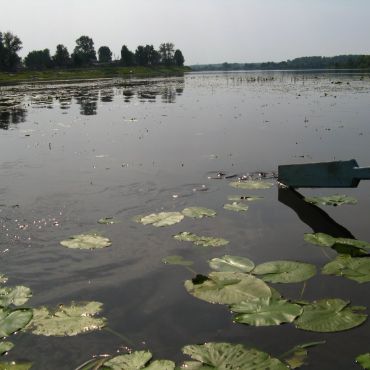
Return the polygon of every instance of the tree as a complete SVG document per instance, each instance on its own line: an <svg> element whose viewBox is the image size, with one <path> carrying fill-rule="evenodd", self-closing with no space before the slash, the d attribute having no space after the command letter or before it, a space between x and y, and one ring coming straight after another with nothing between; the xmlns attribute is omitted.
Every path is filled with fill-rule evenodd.
<svg viewBox="0 0 370 370"><path fill-rule="evenodd" d="M112 53L109 47L107 46L101 46L98 50L98 55L100 64L101 63L110 63L112 60Z"/></svg>
<svg viewBox="0 0 370 370"><path fill-rule="evenodd" d="M145 50L146 58L147 65L158 65L160 62L160 55L158 51L156 51L153 45L146 45L144 49Z"/></svg>
<svg viewBox="0 0 370 370"><path fill-rule="evenodd" d="M20 39L15 35L10 32L5 32L7 33L2 34L0 38L1 47L0 50L0 68L7 70L14 70L20 62L20 58L17 53L22 47L22 43Z"/></svg>
<svg viewBox="0 0 370 370"><path fill-rule="evenodd" d="M179 49L177 49L174 54L174 63L178 66L183 66L185 61L185 60L182 53Z"/></svg>
<svg viewBox="0 0 370 370"><path fill-rule="evenodd" d="M60 44L58 44L56 48L56 52L54 56L53 57L53 61L56 66L60 67L64 67L69 65L70 63L70 58L68 50L64 45Z"/></svg>
<svg viewBox="0 0 370 370"><path fill-rule="evenodd" d="M162 43L159 48L159 52L161 57L161 62L166 65L170 65L173 64L174 48L174 44L169 42L165 43Z"/></svg>
<svg viewBox="0 0 370 370"><path fill-rule="evenodd" d="M43 50L38 50L32 51L26 56L24 61L27 68L32 69L41 69L50 68L52 65L52 60L51 58L49 49L45 49Z"/></svg>
<svg viewBox="0 0 370 370"><path fill-rule="evenodd" d="M133 66L135 62L134 57L134 53L129 50L126 45L123 45L121 49L121 64L125 66Z"/></svg>
<svg viewBox="0 0 370 370"><path fill-rule="evenodd" d="M145 47L141 45L139 45L136 50L135 53L135 58L136 64L138 64L140 66L145 66L147 63L147 59L146 54Z"/></svg>
<svg viewBox="0 0 370 370"><path fill-rule="evenodd" d="M86 36L82 36L76 40L76 46L72 55L73 63L78 66L84 65L88 65L96 61L96 53L94 47L94 43L92 39L90 37Z"/></svg>

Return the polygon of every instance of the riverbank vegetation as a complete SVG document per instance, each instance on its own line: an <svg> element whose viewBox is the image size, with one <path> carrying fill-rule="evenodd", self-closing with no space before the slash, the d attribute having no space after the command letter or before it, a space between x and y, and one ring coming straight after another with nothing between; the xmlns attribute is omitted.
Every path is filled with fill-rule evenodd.
<svg viewBox="0 0 370 370"><path fill-rule="evenodd" d="M181 50L175 48L174 44L170 42L162 43L157 51L153 45L139 45L133 52L124 44L121 49L120 58L113 59L113 54L108 46L101 46L96 53L93 39L84 35L77 39L73 52L70 54L66 46L62 44L57 45L53 56L48 49L30 51L23 60L18 54L22 47L22 42L19 37L10 32L0 33L0 82L14 82L32 79L41 80L79 79L113 77L136 75L155 75L181 73L190 69L184 67L185 60Z"/></svg>

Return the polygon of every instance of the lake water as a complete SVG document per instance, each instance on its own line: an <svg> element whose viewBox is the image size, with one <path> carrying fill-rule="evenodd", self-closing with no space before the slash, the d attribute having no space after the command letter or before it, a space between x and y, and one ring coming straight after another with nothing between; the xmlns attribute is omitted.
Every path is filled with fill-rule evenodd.
<svg viewBox="0 0 370 370"><path fill-rule="evenodd" d="M306 243L303 239L303 233L333 229L369 242L370 182L363 181L355 189L302 189L302 195L348 194L359 199L355 206L322 207L329 216L307 215L303 206L286 206L292 194L287 194L276 185L268 190L240 191L229 186L230 179L211 179L221 172L238 175L276 172L279 164L355 159L363 166L370 165L370 75L362 73L280 72L239 72L234 73L190 73L183 77L127 81L113 80L68 84L0 87L0 272L9 278L8 286L25 285L34 291L28 306L52 306L73 301L97 301L105 303L102 315L108 319L108 326L123 337L106 330L62 338L36 336L29 333L19 333L8 338L16 345L5 359L33 361L35 369L73 369L94 355L114 352L125 347L151 350L155 357L182 362L181 346L214 341L246 344L277 356L297 344L325 339L326 344L310 349L308 369L360 369L353 360L357 355L370 351L370 322L346 332L326 334L298 330L291 324L269 327L253 327L234 323L227 306L211 304L197 299L187 293L183 284L194 275L183 267L162 264L161 259L172 254L194 261L193 269L204 276L210 271L207 260L227 254L247 257L257 263L275 260L294 260L315 264L319 273L307 282L302 296L303 283L274 285L286 298L312 300L326 298L341 298L370 308L369 283L359 284L348 279L320 274L320 269L337 253ZM158 228L133 222L132 217L163 211L179 211L188 206L201 206L216 209L217 217L198 220L188 218L173 226ZM62 247L60 241L93 229L112 239L112 246L101 250L74 250ZM218 248L202 248L174 240L172 236L181 231L226 238L231 244ZM237 213L223 209L227 196L236 194L263 196L261 200L250 202L248 212ZM96 221L103 217L114 217L122 221L114 225L99 225Z"/></svg>

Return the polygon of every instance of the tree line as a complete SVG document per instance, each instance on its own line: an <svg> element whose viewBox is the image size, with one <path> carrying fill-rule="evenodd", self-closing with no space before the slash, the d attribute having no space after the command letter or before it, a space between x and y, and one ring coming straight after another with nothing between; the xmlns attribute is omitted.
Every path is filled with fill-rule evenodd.
<svg viewBox="0 0 370 370"><path fill-rule="evenodd" d="M53 68L62 68L87 67L95 65L120 65L129 67L132 66L156 66L160 65L171 66L183 66L185 60L181 50L175 48L174 44L170 42L162 43L157 51L153 45L139 45L133 53L126 45L122 45L120 59L112 61L112 52L108 46L101 46L96 53L95 49L93 39L88 36L83 35L76 40L76 44L72 53L70 54L66 46L62 44L57 44L55 54L51 55L49 49L31 51L22 61L18 54L22 47L22 42L18 37L10 32L0 33L0 70L9 71L13 71L23 67L33 70L39 70Z"/></svg>
<svg viewBox="0 0 370 370"><path fill-rule="evenodd" d="M230 63L199 65L191 66L192 70L205 71L214 71L221 70L225 71L232 70L268 70L291 69L347 69L370 68L370 55L338 55L340 56L328 57L317 56L294 58L296 59L279 62L251 63Z"/></svg>

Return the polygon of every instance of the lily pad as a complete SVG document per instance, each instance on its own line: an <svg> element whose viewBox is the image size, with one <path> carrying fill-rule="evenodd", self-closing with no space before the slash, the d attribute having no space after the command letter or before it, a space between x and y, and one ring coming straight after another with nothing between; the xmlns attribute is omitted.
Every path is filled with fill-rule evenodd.
<svg viewBox="0 0 370 370"><path fill-rule="evenodd" d="M70 306L60 305L56 310L50 310L46 307L41 307L33 310L33 319L27 327L33 334L48 336L74 336L83 333L101 329L106 325L106 319L99 317L93 317L102 310L102 303L98 302L78 303L73 302Z"/></svg>
<svg viewBox="0 0 370 370"><path fill-rule="evenodd" d="M121 221L112 217L104 217L106 218L102 218L98 220L98 223L101 224L109 225L114 224L120 223Z"/></svg>
<svg viewBox="0 0 370 370"><path fill-rule="evenodd" d="M349 307L349 301L345 301L340 299L323 299L304 306L302 315L294 322L297 328L309 331L320 332L337 332L351 329L362 324L367 319L367 315L359 312L362 308L358 307Z"/></svg>
<svg viewBox="0 0 370 370"><path fill-rule="evenodd" d="M309 243L325 247L332 247L335 243L336 242L336 238L324 233L308 233L304 234L304 240Z"/></svg>
<svg viewBox="0 0 370 370"><path fill-rule="evenodd" d="M303 310L301 306L289 302L285 300L274 300L270 298L263 298L253 301L243 302L231 306L231 311L238 314L234 318L236 322L256 326L268 326L279 325L283 323L291 323L301 314Z"/></svg>
<svg viewBox="0 0 370 370"><path fill-rule="evenodd" d="M5 337L10 335L15 332L24 328L31 320L33 316L32 309L20 309L0 308L0 337Z"/></svg>
<svg viewBox="0 0 370 370"><path fill-rule="evenodd" d="M367 370L370 369L370 352L363 354L356 357L356 361L361 365L363 369Z"/></svg>
<svg viewBox="0 0 370 370"><path fill-rule="evenodd" d="M210 247L218 247L226 245L230 243L226 239L203 236L198 236L192 233L188 232L182 232L173 236L176 240L193 242L193 244L197 246Z"/></svg>
<svg viewBox="0 0 370 370"><path fill-rule="evenodd" d="M234 202L230 204L225 204L223 207L224 209L232 211L239 212L247 211L249 207L248 206L243 204L239 202Z"/></svg>
<svg viewBox="0 0 370 370"><path fill-rule="evenodd" d="M59 242L62 246L73 249L98 249L108 247L113 243L107 238L95 233L90 234L82 234L73 236L66 240Z"/></svg>
<svg viewBox="0 0 370 370"><path fill-rule="evenodd" d="M157 227L170 226L174 224L178 223L182 221L184 217L184 215L179 212L162 212L158 213L154 213L143 217L140 217L137 221L145 225L152 224L152 225Z"/></svg>
<svg viewBox="0 0 370 370"><path fill-rule="evenodd" d="M330 262L323 267L322 272L323 274L330 275L343 276L349 279L354 280L360 283L370 282L370 257L364 257L360 258L352 257L345 255L339 255L335 260Z"/></svg>
<svg viewBox="0 0 370 370"><path fill-rule="evenodd" d="M13 361L11 362L0 362L0 370L27 370L31 369L32 365L33 364L28 362L26 363L17 363Z"/></svg>
<svg viewBox="0 0 370 370"><path fill-rule="evenodd" d="M272 187L273 185L273 183L261 181L255 181L250 180L246 181L240 181L230 182L230 186L231 186L238 189L268 189Z"/></svg>
<svg viewBox="0 0 370 370"><path fill-rule="evenodd" d="M1 274L0 275L0 283L6 283L8 279L7 277Z"/></svg>
<svg viewBox="0 0 370 370"><path fill-rule="evenodd" d="M249 196L233 195L229 195L228 198L228 200L233 202L248 201L253 201L263 199L263 197L257 196Z"/></svg>
<svg viewBox="0 0 370 370"><path fill-rule="evenodd" d="M172 256L168 256L162 259L162 262L165 264L176 265L189 266L193 265L193 262L189 260L184 259L182 256L174 255Z"/></svg>
<svg viewBox="0 0 370 370"><path fill-rule="evenodd" d="M211 269L218 271L227 272L241 272L248 273L253 270L255 266L253 262L247 258L235 256L226 255L221 258L214 258L208 262Z"/></svg>
<svg viewBox="0 0 370 370"><path fill-rule="evenodd" d="M115 370L136 370L140 369L161 370L175 370L175 363L171 361L165 360L158 360L154 361L149 364L147 363L152 359L152 354L148 351L136 351L132 353L124 355L116 356L109 360L104 363L104 368Z"/></svg>
<svg viewBox="0 0 370 370"><path fill-rule="evenodd" d="M188 292L195 297L211 303L226 304L230 305L262 298L268 298L272 296L271 290L267 284L260 279L248 274L231 272L211 272L208 277L199 276L191 280L187 280L185 283L185 287Z"/></svg>
<svg viewBox="0 0 370 370"><path fill-rule="evenodd" d="M295 369L299 368L307 363L308 356L308 352L307 348L326 343L325 341L320 341L316 342L312 342L295 346L292 350L288 351L284 356L283 354L284 360L284 362L288 364L290 368L291 369Z"/></svg>
<svg viewBox="0 0 370 370"><path fill-rule="evenodd" d="M191 345L185 346L182 350L184 354L188 355L193 359L199 361L200 367L190 367L193 369L206 369L229 370L245 369L246 370L286 370L289 368L279 360L270 356L267 353L254 349L245 348L242 344L220 343L211 343L213 342L202 345Z"/></svg>
<svg viewBox="0 0 370 370"><path fill-rule="evenodd" d="M297 283L308 280L316 274L316 268L314 265L306 263L291 261L273 261L269 262L263 263L255 267L252 273L258 275L265 281L273 283Z"/></svg>
<svg viewBox="0 0 370 370"><path fill-rule="evenodd" d="M14 344L10 342L0 342L0 355L2 355L11 350L14 346Z"/></svg>
<svg viewBox="0 0 370 370"><path fill-rule="evenodd" d="M345 204L357 204L357 199L344 195L331 195L333 196L312 197L306 197L304 200L307 202L317 205L324 205L337 206Z"/></svg>
<svg viewBox="0 0 370 370"><path fill-rule="evenodd" d="M211 209L200 207L188 207L183 210L182 213L184 216L192 218L214 217L215 217L216 213L217 212Z"/></svg>
<svg viewBox="0 0 370 370"><path fill-rule="evenodd" d="M18 286L14 287L6 287L0 288L0 306L5 307L6 307L12 304L16 306L18 306L22 305L27 302L32 295L32 294L31 290L27 287L23 286Z"/></svg>

